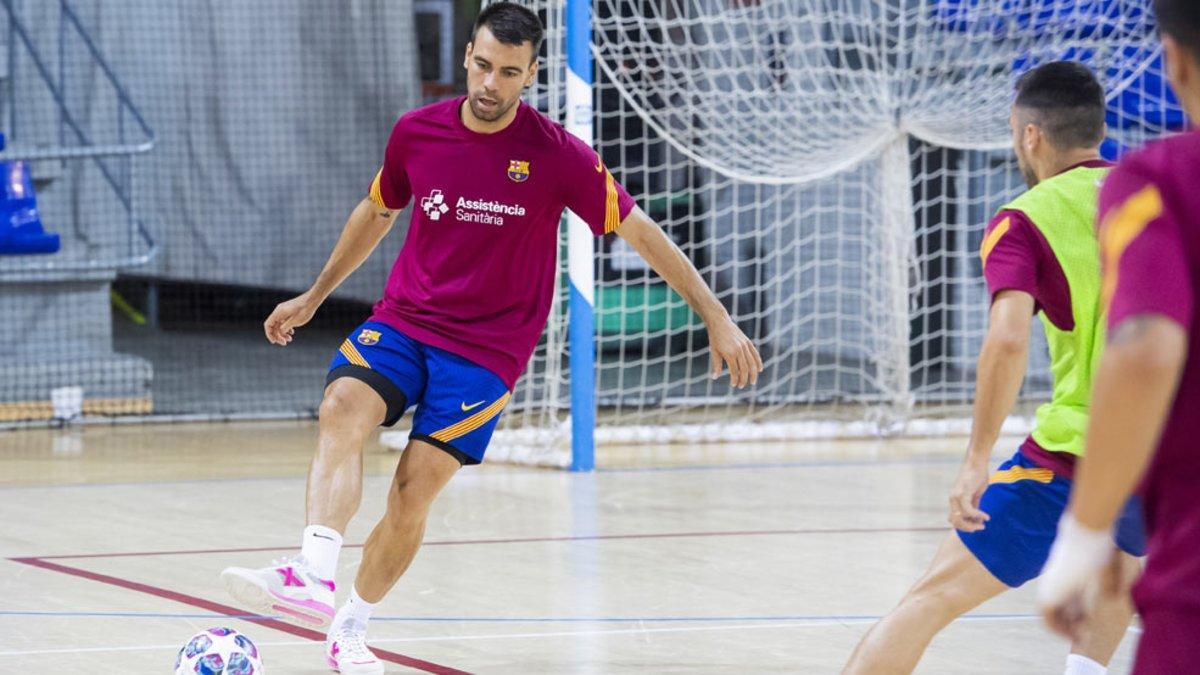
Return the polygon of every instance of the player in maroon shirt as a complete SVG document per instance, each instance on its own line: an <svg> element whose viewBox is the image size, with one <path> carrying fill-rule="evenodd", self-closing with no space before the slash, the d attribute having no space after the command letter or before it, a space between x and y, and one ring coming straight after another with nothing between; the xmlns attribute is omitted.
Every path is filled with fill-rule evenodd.
<svg viewBox="0 0 1200 675"><path fill-rule="evenodd" d="M980 247L983 271L991 297L988 328L978 361L973 431L949 500L949 520L955 531L947 535L927 570L895 608L865 634L843 670L844 675L879 675L913 672L934 637L957 618L991 598L1037 577L1046 562L1059 520L1066 507L1075 459L1083 447L1086 418L1093 347L1102 338L1104 317L1097 311L1101 281L1094 226L1098 182L1112 167L1100 159L1100 144L1105 135L1105 95L1102 85L1085 65L1068 61L1044 63L1024 74L1017 84L1011 119L1015 154L1031 192L1000 210L988 225ZM996 472L989 471L990 457L1026 373L1032 320L1040 313L1049 330L1055 383L1054 400L1039 411L1037 428ZM1131 602L1107 602L1100 616L1072 645L1063 672L1067 675L1103 675L1133 616ZM1121 549L1125 563L1135 568L1145 545L1140 516L1133 505L1108 546Z"/></svg>
<svg viewBox="0 0 1200 675"><path fill-rule="evenodd" d="M1192 132L1156 143L1124 159L1108 178L1101 193L1100 236L1105 267L1104 297L1109 304L1109 342L1094 383L1093 407L1085 457L1079 464L1070 508L1060 524L1059 535L1039 587L1039 602L1049 626L1064 635L1076 635L1099 594L1125 592L1128 582L1106 571L1111 560L1110 533L1117 514L1140 480L1149 539L1146 570L1133 590L1144 628L1133 671L1139 675L1200 672L1200 334L1195 325L1195 304L1200 295L1200 133ZM1200 3L1195 0L1154 0L1170 80L1191 120L1200 119Z"/></svg>
<svg viewBox="0 0 1200 675"><path fill-rule="evenodd" d="M326 654L329 664L343 673L381 673L384 667L365 645L366 624L372 610L406 570L420 546L430 505L461 466L480 463L496 424L544 328L554 292L559 224L563 208L570 208L597 236L615 232L629 243L706 322L715 378L727 363L734 387L755 383L763 365L758 353L676 245L638 208L591 148L520 100L522 90L534 83L543 28L534 13L514 3L498 2L481 12L465 56L469 95L409 112L397 122L367 196L352 214L326 266L308 292L279 305L265 323L266 336L274 344L287 345L330 293L370 254L411 199L417 199L407 237L374 315L350 334L333 358L321 407L318 448L309 473L306 527L299 556L261 569L230 568L221 573L230 592L243 604L308 626L329 627ZM376 426L394 424L410 406L416 406L413 429L388 494L386 513L368 539L349 601L334 615L333 579L344 530L361 501L361 446Z"/></svg>

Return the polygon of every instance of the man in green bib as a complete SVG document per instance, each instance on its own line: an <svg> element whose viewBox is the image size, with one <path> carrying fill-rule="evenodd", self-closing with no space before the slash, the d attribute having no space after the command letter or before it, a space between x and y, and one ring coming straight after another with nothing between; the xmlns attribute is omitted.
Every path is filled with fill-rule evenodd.
<svg viewBox="0 0 1200 675"><path fill-rule="evenodd" d="M865 635L846 668L846 673L907 673L913 670L933 637L958 617L1000 593L1037 577L1046 561L1068 499L1075 459L1082 454L1093 378L1105 339L1101 298L1101 264L1094 224L1100 187L1111 165L1100 160L1099 147L1105 136L1105 95L1092 72L1076 62L1053 62L1029 71L1019 80L1011 118L1017 161L1030 189L998 212L987 228L980 251L991 298L989 326L978 361L973 426L966 457L950 496L949 520L953 527L927 571L900 603ZM1035 429L1014 456L989 477L988 462L1004 421L1015 403L1026 371L1033 315L1040 317L1048 340L1053 381L1052 399L1038 409ZM1130 602L1124 598L1102 607L1069 654L1065 671L1069 675L1101 675L1125 633L1133 612ZM1135 574L1146 544L1139 507L1132 502L1114 532L1114 545L1121 550L1122 573Z"/></svg>

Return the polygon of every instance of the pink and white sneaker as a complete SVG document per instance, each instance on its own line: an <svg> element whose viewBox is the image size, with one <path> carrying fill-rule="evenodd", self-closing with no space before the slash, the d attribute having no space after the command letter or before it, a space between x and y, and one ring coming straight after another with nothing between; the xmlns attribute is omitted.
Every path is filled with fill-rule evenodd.
<svg viewBox="0 0 1200 675"><path fill-rule="evenodd" d="M348 621L338 632L328 634L326 641L326 660L329 667L343 675L382 675L385 671L385 666L370 650L366 645L364 632L355 630Z"/></svg>
<svg viewBox="0 0 1200 675"><path fill-rule="evenodd" d="M335 585L333 581L319 579L310 569L303 559L299 556L290 559L278 560L269 567L255 569L235 567L228 567L220 574L229 594L245 607L265 616L277 614L291 623L309 628L324 628L330 623L335 613L333 608Z"/></svg>

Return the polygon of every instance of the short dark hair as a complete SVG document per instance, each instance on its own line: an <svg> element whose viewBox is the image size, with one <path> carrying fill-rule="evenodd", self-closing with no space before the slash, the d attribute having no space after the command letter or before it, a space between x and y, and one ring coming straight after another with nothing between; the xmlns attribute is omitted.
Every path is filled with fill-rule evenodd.
<svg viewBox="0 0 1200 675"><path fill-rule="evenodd" d="M1155 13L1161 32L1172 37L1195 57L1200 58L1200 4L1194 0L1154 0L1153 5Z"/></svg>
<svg viewBox="0 0 1200 675"><path fill-rule="evenodd" d="M486 26L500 43L518 47L527 41L532 44L533 58L536 59L544 38L544 28L536 13L523 6L512 2L503 1L490 4L480 12L472 30L472 42L480 28Z"/></svg>
<svg viewBox="0 0 1200 675"><path fill-rule="evenodd" d="M1044 64L1022 75L1016 85L1015 107L1031 111L1052 145L1060 149L1069 149L1095 146L1102 142L1106 134L1105 116L1106 110L1105 92L1093 72L1081 63L1067 61L1058 61Z"/></svg>

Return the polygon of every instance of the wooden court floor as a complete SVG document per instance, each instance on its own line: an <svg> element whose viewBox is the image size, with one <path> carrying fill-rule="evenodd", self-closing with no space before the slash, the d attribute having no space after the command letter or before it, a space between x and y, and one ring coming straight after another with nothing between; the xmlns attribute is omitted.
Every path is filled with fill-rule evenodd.
<svg viewBox="0 0 1200 675"><path fill-rule="evenodd" d="M589 475L487 464L462 471L449 486L431 516L425 549L373 619L370 642L389 662L389 672L486 673L836 673L865 629L900 598L947 533L944 504L965 440L953 438L611 449L600 455L601 470ZM264 654L267 673L325 673L320 636L267 619L249 620L225 595L217 573L227 565L260 566L294 552L303 523L304 478L316 435L312 422L93 427L66 431L0 431L0 673L168 673L185 638L206 627L228 625L253 637ZM1032 587L1002 596L954 624L935 641L918 673L1061 673L1067 645L1047 634L1032 614ZM366 450L364 504L348 531L338 577L340 598L352 579L365 537L379 516L396 455L372 443ZM1129 632L1110 673L1128 673L1137 631ZM1004 439L994 459L1011 454L1018 439Z"/></svg>

